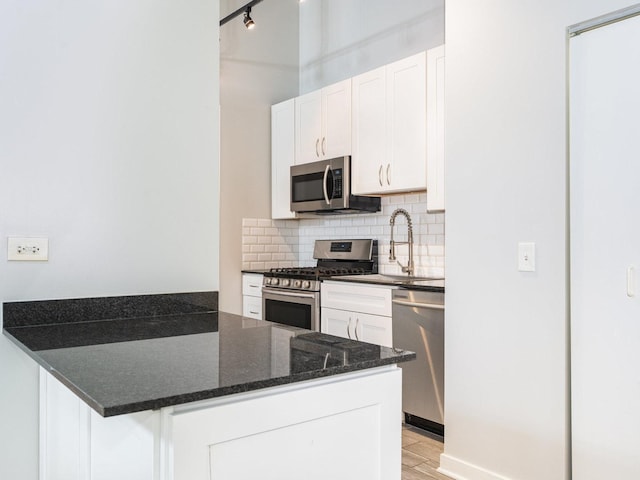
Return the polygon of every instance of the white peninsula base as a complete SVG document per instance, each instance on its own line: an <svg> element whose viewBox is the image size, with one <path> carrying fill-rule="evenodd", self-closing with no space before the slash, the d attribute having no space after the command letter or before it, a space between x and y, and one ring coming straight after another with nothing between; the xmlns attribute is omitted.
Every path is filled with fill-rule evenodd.
<svg viewBox="0 0 640 480"><path fill-rule="evenodd" d="M313 480L401 480L401 370L395 364L371 369L165 408L104 418L99 415L45 370L41 369L40 480L250 480L298 480L302 478Z"/></svg>

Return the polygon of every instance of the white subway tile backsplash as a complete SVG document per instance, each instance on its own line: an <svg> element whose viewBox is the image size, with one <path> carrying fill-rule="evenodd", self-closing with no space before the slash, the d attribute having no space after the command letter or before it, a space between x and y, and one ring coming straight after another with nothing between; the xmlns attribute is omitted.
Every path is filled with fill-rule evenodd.
<svg viewBox="0 0 640 480"><path fill-rule="evenodd" d="M444 224L441 224L437 223L435 224L429 224L428 229L429 234L432 235L443 235L444 233Z"/></svg>
<svg viewBox="0 0 640 480"><path fill-rule="evenodd" d="M402 195L382 196L382 211L374 214L347 215L338 217L289 220L243 219L243 257L242 262L243 268L260 269L276 267L309 266L316 265L313 257L314 240L319 239L348 238L373 238L378 240L379 262L379 269L382 273L393 274L401 274L401 267L396 263L388 260L391 229L389 221L391 213L397 208L403 208L409 212L412 218L414 237L414 262L417 276L444 276L445 213L432 214L426 212L426 193L411 193ZM395 226L394 237L397 241L406 241L407 235L406 220L399 216ZM396 249L396 257L405 265L408 260L408 246L399 244Z"/></svg>

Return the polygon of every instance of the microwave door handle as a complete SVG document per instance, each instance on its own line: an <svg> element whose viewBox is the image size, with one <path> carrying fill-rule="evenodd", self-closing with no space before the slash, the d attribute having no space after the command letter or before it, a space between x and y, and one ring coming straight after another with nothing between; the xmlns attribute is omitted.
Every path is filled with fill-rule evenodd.
<svg viewBox="0 0 640 480"><path fill-rule="evenodd" d="M327 205L330 205L330 200L328 196L327 182L329 170L330 170L330 165L327 165L325 169L323 180L323 192L325 199Z"/></svg>

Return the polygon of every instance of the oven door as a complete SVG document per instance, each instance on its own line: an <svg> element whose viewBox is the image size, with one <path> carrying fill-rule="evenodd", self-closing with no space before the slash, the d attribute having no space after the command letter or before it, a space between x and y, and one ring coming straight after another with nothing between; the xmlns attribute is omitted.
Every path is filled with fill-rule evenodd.
<svg viewBox="0 0 640 480"><path fill-rule="evenodd" d="M282 290L267 287L263 287L262 291L263 305L263 320L316 331L319 331L320 307L320 292L314 292Z"/></svg>

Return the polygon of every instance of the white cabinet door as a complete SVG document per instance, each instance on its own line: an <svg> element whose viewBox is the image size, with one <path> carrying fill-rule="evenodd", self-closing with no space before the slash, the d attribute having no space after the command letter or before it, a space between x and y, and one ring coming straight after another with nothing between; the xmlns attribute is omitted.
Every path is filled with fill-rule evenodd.
<svg viewBox="0 0 640 480"><path fill-rule="evenodd" d="M272 138L271 151L272 206L271 215L273 219L282 219L295 218L295 214L290 209L290 167L294 164L295 158L295 101L293 99L271 106L271 134Z"/></svg>
<svg viewBox="0 0 640 480"><path fill-rule="evenodd" d="M445 211L445 198L444 194L445 158L444 144L445 140L445 97L444 92L445 70L445 45L427 51L427 188L427 212Z"/></svg>
<svg viewBox="0 0 640 480"><path fill-rule="evenodd" d="M374 194L425 190L426 183L426 52L421 53L353 78L353 123L352 142L353 150L352 167L354 172L352 183L354 194Z"/></svg>
<svg viewBox="0 0 640 480"><path fill-rule="evenodd" d="M374 315L358 312L334 309L332 308L322 308L321 319L321 331L328 334L374 344L390 347L392 346L392 318L387 316Z"/></svg>
<svg viewBox="0 0 640 480"><path fill-rule="evenodd" d="M341 375L340 382L327 379L236 395L237 402L226 398L188 405L182 412L179 405L166 422L170 427L171 437L167 439L173 459L173 475L168 471L168 480L237 480L241 479L282 480L304 479L309 480L343 479L364 480L376 479L401 480L401 370L392 366L373 373L359 372Z"/></svg>
<svg viewBox="0 0 640 480"><path fill-rule="evenodd" d="M386 71L385 66L353 78L352 83L353 90L352 135L352 187L354 194L360 194L377 193L383 189L385 179L383 171L387 164L386 147Z"/></svg>
<svg viewBox="0 0 640 480"><path fill-rule="evenodd" d="M344 338L351 338L355 339L354 327L355 321L353 312L322 307L321 312L321 332L324 333Z"/></svg>
<svg viewBox="0 0 640 480"><path fill-rule="evenodd" d="M322 100L321 91L318 90L299 97L295 98L295 150L296 148L295 163L298 164L313 162L321 159L320 148L322 125Z"/></svg>
<svg viewBox="0 0 640 480"><path fill-rule="evenodd" d="M392 327L392 318L388 316L373 315L361 313L357 313L355 329L356 339L365 342L388 347L392 347L393 342Z"/></svg>
<svg viewBox="0 0 640 480"><path fill-rule="evenodd" d="M572 460L573 478L577 480L616 479L640 479L640 457L637 452L640 441L640 347L640 224L637 220L640 197L638 182L640 175L638 120L640 108L640 62L640 17L634 17L580 34L570 39L571 61L570 89L571 117L570 205L571 233L571 395Z"/></svg>
<svg viewBox="0 0 640 480"><path fill-rule="evenodd" d="M352 91L351 79L349 79L322 89L322 138L320 144L320 149L322 158L333 158L341 156L350 155L352 150L351 145L351 113Z"/></svg>
<svg viewBox="0 0 640 480"><path fill-rule="evenodd" d="M387 153L389 165L385 170L388 192L422 190L426 189L426 52L421 53L387 66L387 144L388 148Z"/></svg>
<svg viewBox="0 0 640 480"><path fill-rule="evenodd" d="M351 79L349 79L301 96L295 99L295 144L296 152L295 163L300 164L347 155L351 155Z"/></svg>
<svg viewBox="0 0 640 480"><path fill-rule="evenodd" d="M160 411L150 410L105 418L100 416L64 385L41 367L40 372L40 480L109 480L113 479L134 480L154 480L158 476L153 467L160 464L160 445L158 439L161 426Z"/></svg>

